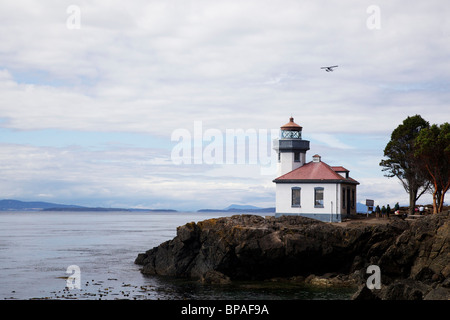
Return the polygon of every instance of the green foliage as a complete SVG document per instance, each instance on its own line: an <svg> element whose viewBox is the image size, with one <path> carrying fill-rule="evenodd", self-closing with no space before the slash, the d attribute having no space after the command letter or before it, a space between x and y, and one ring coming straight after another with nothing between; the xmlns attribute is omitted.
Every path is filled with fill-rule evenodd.
<svg viewBox="0 0 450 320"><path fill-rule="evenodd" d="M433 202L434 212L438 212L442 211L445 193L450 187L450 124L447 122L441 125L435 124L431 125L419 115L414 116L408 117L391 133L391 139L386 146L384 153L385 159L380 162L386 177L397 177L402 183L406 191L410 196L410 213L414 212L415 203L420 196L426 191L431 189L433 194Z"/></svg>
<svg viewBox="0 0 450 320"><path fill-rule="evenodd" d="M450 156L450 124L447 122L439 126L435 124L428 128L422 130L416 139L416 156L420 156L428 158L436 158L436 160L442 159L443 160L447 159L447 164Z"/></svg>
<svg viewBox="0 0 450 320"><path fill-rule="evenodd" d="M415 156L419 158L428 176L429 181L433 184L433 204L434 212L442 212L444 196L450 185L450 124L447 122L439 126L435 124L428 128L422 130L416 139Z"/></svg>
<svg viewBox="0 0 450 320"><path fill-rule="evenodd" d="M401 179L407 179L409 175L413 173L411 171L414 167L414 163L416 159L414 156L414 142L419 133L424 128L428 128L430 124L419 115L416 116L405 119L402 124L397 127L391 134L391 138L384 150L384 156L389 158L381 161L380 165L384 167L382 171L387 171L386 176L391 177L397 176Z"/></svg>
<svg viewBox="0 0 450 320"><path fill-rule="evenodd" d="M424 120L419 114L411 117L407 117L391 134L391 139L386 146L384 152L385 159L380 162L384 172L386 172L385 176L390 177L397 177L401 182L405 190L410 196L410 210L413 209L418 198L428 189L429 183L426 175L423 170L420 159L415 155L416 151L416 146L415 141L420 132L429 127L429 122Z"/></svg>

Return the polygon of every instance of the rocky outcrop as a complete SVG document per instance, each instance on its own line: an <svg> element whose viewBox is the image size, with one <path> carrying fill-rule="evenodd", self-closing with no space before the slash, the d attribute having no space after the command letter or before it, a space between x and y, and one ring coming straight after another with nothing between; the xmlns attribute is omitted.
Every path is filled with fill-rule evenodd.
<svg viewBox="0 0 450 320"><path fill-rule="evenodd" d="M239 215L186 224L177 228L177 237L137 256L135 263L143 265L142 272L148 274L195 278L207 283L225 283L239 279L250 279L261 280L279 277L284 278L294 277L308 279L310 283L332 285L344 280L346 284L357 283L363 285L367 276L365 272L368 265L379 265L382 276L382 290L372 290L370 295L363 289L364 295L384 299L442 297L449 289L447 285L450 273L449 260L449 213L424 217L418 221L411 222L394 219L387 224L374 225L361 223L347 226L338 226L299 216L286 216L278 218L249 215ZM332 276L315 277L311 278L311 274Z"/></svg>
<svg viewBox="0 0 450 320"><path fill-rule="evenodd" d="M382 281L383 285L380 290L373 290L374 297L386 300L404 299L409 300L423 300L450 299L450 226L449 211L443 213L424 217L417 221L412 222L406 230L399 235L379 258L375 260L382 273ZM353 297L357 298L358 294Z"/></svg>

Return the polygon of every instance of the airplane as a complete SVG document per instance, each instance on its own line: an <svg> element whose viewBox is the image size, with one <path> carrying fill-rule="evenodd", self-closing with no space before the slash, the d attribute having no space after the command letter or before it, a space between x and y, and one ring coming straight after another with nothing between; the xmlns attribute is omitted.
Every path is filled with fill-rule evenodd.
<svg viewBox="0 0 450 320"><path fill-rule="evenodd" d="M321 69L325 69L326 72L333 72L333 68L338 67L336 64L335 66L321 67Z"/></svg>

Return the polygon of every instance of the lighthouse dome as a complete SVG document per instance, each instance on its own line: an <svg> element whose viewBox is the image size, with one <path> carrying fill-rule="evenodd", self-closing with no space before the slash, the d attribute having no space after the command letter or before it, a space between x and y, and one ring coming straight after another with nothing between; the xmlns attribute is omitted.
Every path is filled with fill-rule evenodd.
<svg viewBox="0 0 450 320"><path fill-rule="evenodd" d="M301 132L302 128L301 126L294 122L294 118L292 117L290 117L290 121L284 125L279 129L284 130L292 130L296 131L300 130Z"/></svg>
<svg viewBox="0 0 450 320"><path fill-rule="evenodd" d="M290 116L290 121L286 124L280 127L281 131L281 138L284 139L301 139L301 135L302 127L296 123L294 122L294 118Z"/></svg>

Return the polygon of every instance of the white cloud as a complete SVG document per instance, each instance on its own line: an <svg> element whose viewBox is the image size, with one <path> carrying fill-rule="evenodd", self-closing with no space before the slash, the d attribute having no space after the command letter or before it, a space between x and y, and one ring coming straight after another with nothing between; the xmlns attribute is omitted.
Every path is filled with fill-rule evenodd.
<svg viewBox="0 0 450 320"><path fill-rule="evenodd" d="M353 149L354 147L347 144L341 141L334 136L330 134L324 133L313 133L315 134L311 134L311 138L320 142L331 148L346 149Z"/></svg>
<svg viewBox="0 0 450 320"><path fill-rule="evenodd" d="M195 121L202 120L205 126L223 131L228 128L272 129L284 124L291 114L303 128L304 133L330 147L328 157L339 157L339 164L345 165L342 150L349 158L359 156L358 145L342 139L343 134L389 137L391 131L408 115L420 114L430 122L439 123L448 118L450 55L450 8L444 0L404 5L390 1L377 1L381 15L381 30L369 30L366 25L368 1L315 2L283 1L129 1L82 1L77 3L66 1L19 1L0 4L0 16L3 31L0 36L0 126L15 130L32 130L51 129L92 132L129 132L150 134L169 140L172 131L178 128L190 129ZM88 153L81 151L84 156L74 166L78 173L70 182L73 189L82 180L86 194L117 194L119 180L137 193L159 184L173 193L177 186L170 171L152 178L140 178L142 168L128 157L117 153L112 156L115 161L129 160L129 168L105 163L101 174L92 169ZM42 181L31 162L24 167L11 167L18 181ZM69 30L66 26L67 6L77 4L81 11L81 29ZM12 194L27 194L25 182L16 185L12 183L0 187ZM239 176L240 169L223 167L209 171L207 177L222 176L222 171ZM245 190L245 181L238 186L217 184L210 190ZM197 169L190 166L176 171L203 181L206 177L195 177ZM55 151L48 154L65 164L67 154ZM339 65L335 72L327 73L319 68L330 63ZM119 166L121 179L111 179ZM70 168L50 159L54 167ZM37 194L53 194L52 192L32 190ZM144 179L133 186L133 177ZM201 191L200 182L191 189ZM42 166L45 161L34 155ZM60 185L69 186L67 178ZM247 187L257 183L247 182Z"/></svg>
<svg viewBox="0 0 450 320"><path fill-rule="evenodd" d="M37 198L41 200L74 203L91 206L117 206L124 203L128 207L137 206L151 208L157 207L194 210L207 207L214 208L224 208L231 202L255 200L259 204L266 205L272 201L274 189L270 177L260 175L258 166L244 165L227 165L221 169L217 166L201 165L174 165L170 159L168 151L145 148L117 147L97 151L82 147L66 147L60 148L5 144L0 144L0 170L2 174L0 181L0 191L3 197L30 200ZM253 192L248 192L253 186Z"/></svg>
<svg viewBox="0 0 450 320"><path fill-rule="evenodd" d="M397 178L390 178L380 177L378 178L365 178L359 179L360 185L358 188L358 202L365 203L365 199L371 199L375 201L375 205L380 205L380 206L389 204L392 208L398 201L401 206L409 206L409 197L408 195ZM420 204L428 204L432 203L432 196L428 193L424 193L419 199L417 203Z"/></svg>
<svg viewBox="0 0 450 320"><path fill-rule="evenodd" d="M273 127L274 121L267 121L261 116L269 114L281 119L290 113L300 116L309 127L345 132L359 130L355 124L365 122L367 129L373 131L386 130L384 123L392 123L386 113L397 107L396 115L402 116L410 110L408 103L414 101L397 102L404 94L389 95L387 100L379 86L431 81L437 75L447 78L450 65L445 63L449 48L444 36L433 35L434 30L445 27L445 9L436 7L434 12L415 4L405 7L380 2L383 23L381 30L371 31L364 24L368 16L364 5L352 2L336 5L319 3L309 4L287 1L282 5L261 1L219 3L207 1L174 2L167 4L159 2L116 2L105 6L101 2L81 3L81 30L68 30L65 25L67 4L63 1L57 5L30 3L24 7L6 8L3 12L15 13L3 21L14 30L2 36L0 54L5 68L12 74L36 70L45 72L48 78L62 82L63 87L49 88L38 82L33 87L19 86L3 99L8 107L13 102L21 106L4 110L11 119L10 126L22 129L32 129L36 127L95 128L100 130L157 131L169 123L178 128L201 116L210 120L214 126L247 123L253 115L251 126ZM430 111L437 112L442 104L427 92L420 92L416 100L426 104ZM328 74L318 68L327 63L341 64L336 72ZM240 115L223 123L223 116L233 112L237 107ZM272 82L283 85L272 87L251 84ZM384 98L384 106L378 103ZM256 109L260 115L254 116Z"/></svg>

